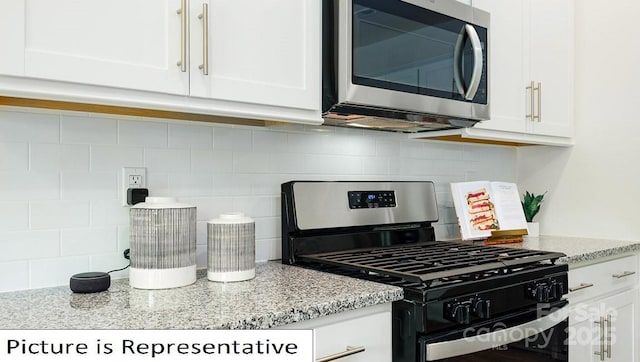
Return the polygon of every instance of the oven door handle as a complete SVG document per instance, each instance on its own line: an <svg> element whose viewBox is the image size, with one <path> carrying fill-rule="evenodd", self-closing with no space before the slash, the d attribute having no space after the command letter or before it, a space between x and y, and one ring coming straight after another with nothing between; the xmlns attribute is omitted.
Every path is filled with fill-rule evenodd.
<svg viewBox="0 0 640 362"><path fill-rule="evenodd" d="M537 334L554 326L567 319L569 314L569 307L567 305L541 318L512 327L484 334L471 336L455 340L425 344L427 361L436 361L441 359L453 357L485 350L519 341Z"/></svg>

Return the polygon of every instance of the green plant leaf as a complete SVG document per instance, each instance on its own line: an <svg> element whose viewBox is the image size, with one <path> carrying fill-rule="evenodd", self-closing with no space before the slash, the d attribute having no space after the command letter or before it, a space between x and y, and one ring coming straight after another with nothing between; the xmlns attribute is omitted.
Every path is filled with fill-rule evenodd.
<svg viewBox="0 0 640 362"><path fill-rule="evenodd" d="M523 201L521 202L525 216L527 222L533 222L533 218L539 213L540 209L540 205L544 198L545 193L538 195L533 194L526 191L523 197Z"/></svg>

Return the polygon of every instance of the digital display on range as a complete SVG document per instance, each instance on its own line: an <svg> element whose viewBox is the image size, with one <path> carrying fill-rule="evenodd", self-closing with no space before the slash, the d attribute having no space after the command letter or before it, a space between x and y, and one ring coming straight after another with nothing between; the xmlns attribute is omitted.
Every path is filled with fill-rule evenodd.
<svg viewBox="0 0 640 362"><path fill-rule="evenodd" d="M350 209L371 208L392 207L396 207L396 199L394 191L348 191L348 200Z"/></svg>

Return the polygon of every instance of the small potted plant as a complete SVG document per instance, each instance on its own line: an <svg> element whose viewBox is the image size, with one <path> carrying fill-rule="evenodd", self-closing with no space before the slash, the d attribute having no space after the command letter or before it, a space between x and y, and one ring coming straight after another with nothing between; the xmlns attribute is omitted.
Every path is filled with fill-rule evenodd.
<svg viewBox="0 0 640 362"><path fill-rule="evenodd" d="M546 193L538 195L533 194L526 191L523 197L522 205L527 223L528 229L528 235L534 237L539 236L539 223L533 221L534 217L537 215L540 210L540 206Z"/></svg>

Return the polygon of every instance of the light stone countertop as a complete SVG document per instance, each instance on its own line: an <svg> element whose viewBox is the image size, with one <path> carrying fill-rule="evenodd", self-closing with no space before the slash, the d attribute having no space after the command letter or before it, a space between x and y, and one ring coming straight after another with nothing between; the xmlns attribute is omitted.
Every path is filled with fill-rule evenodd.
<svg viewBox="0 0 640 362"><path fill-rule="evenodd" d="M402 288L271 262L256 264L256 278L249 281L230 283L215 283L201 276L194 285L164 290L142 290L130 288L127 279L114 280L108 291L90 294L73 294L67 286L5 293L0 293L0 329L263 329L402 299Z"/></svg>
<svg viewBox="0 0 640 362"><path fill-rule="evenodd" d="M257 329L273 327L402 299L402 288L285 265L275 261L256 264L256 278L249 281L233 283L217 283L208 281L202 272L196 283L186 287L164 290L142 290L130 288L126 279L114 280L108 292L90 294L73 294L67 286L5 293L0 293L0 329ZM542 236L538 238L527 238L523 243L503 244L498 246L562 252L568 256L560 258L559 262L568 263L570 267L640 252L640 242L553 236Z"/></svg>
<svg viewBox="0 0 640 362"><path fill-rule="evenodd" d="M566 257L559 258L558 262L569 264L570 268L577 265L596 262L616 257L617 256L640 252L640 242L634 241L627 241L573 237L549 236L541 236L539 237L526 237L522 243L505 244L497 245L504 247L532 249L539 250L559 252L566 254Z"/></svg>

